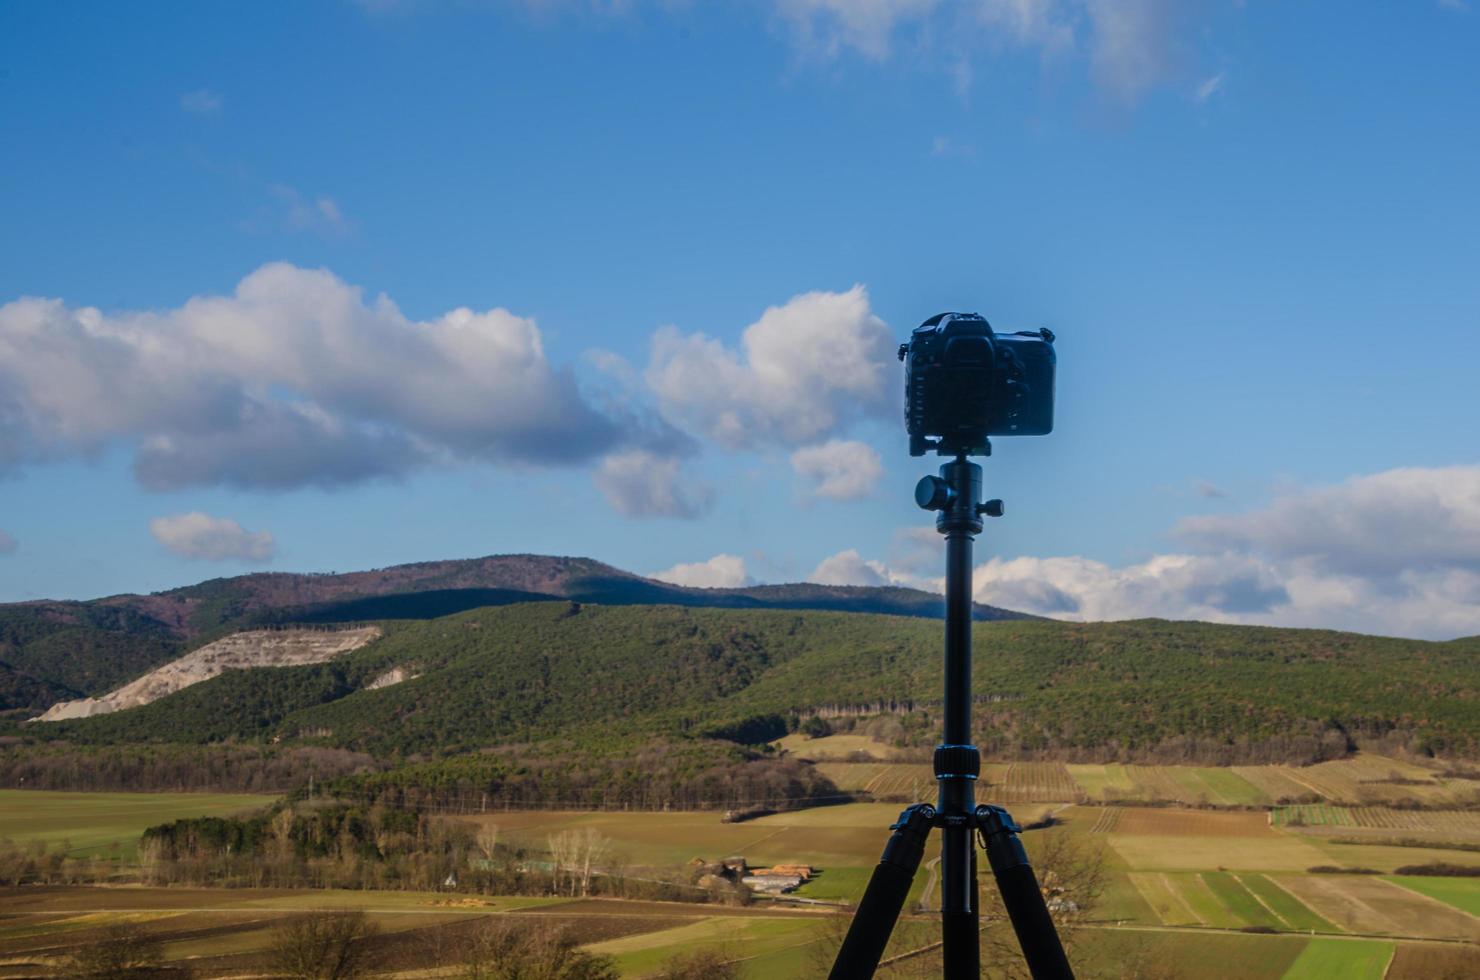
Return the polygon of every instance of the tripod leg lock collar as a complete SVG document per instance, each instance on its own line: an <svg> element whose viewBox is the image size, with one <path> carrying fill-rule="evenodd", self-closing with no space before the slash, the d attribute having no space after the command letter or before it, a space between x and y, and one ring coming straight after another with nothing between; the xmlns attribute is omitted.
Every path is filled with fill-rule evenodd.
<svg viewBox="0 0 1480 980"><path fill-rule="evenodd" d="M976 808L975 815L982 846L986 851L994 873L999 874L1016 868L1029 866L1028 857L1018 835L1021 829L1005 809L991 805L981 805Z"/></svg>
<svg viewBox="0 0 1480 980"><path fill-rule="evenodd" d="M891 827L892 833L879 863L900 867L912 877L923 855L927 837L936 817L936 808L924 803L911 805L904 810L897 821Z"/></svg>
<svg viewBox="0 0 1480 980"><path fill-rule="evenodd" d="M937 745L934 751L933 764L934 773L937 779L948 778L963 778L973 780L978 778L980 771L980 756L977 748L973 745L949 744Z"/></svg>

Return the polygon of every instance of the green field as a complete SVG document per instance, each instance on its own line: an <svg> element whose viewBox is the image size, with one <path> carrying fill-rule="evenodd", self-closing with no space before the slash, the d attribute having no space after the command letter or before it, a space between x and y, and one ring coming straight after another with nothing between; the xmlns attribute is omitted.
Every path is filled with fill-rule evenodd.
<svg viewBox="0 0 1480 980"><path fill-rule="evenodd" d="M1471 915L1480 917L1480 878L1465 878L1422 876L1391 876L1389 880L1418 893L1445 903Z"/></svg>
<svg viewBox="0 0 1480 980"><path fill-rule="evenodd" d="M1284 975L1282 980L1381 980L1394 952L1394 943L1351 940L1316 939L1310 941Z"/></svg>
<svg viewBox="0 0 1480 980"><path fill-rule="evenodd" d="M1230 911L1248 925L1266 926L1278 929L1289 929L1290 925L1273 913L1237 878L1227 872L1205 872L1200 876L1217 899Z"/></svg>
<svg viewBox="0 0 1480 980"><path fill-rule="evenodd" d="M1260 899L1294 930L1310 932L1336 933L1340 931L1337 927L1314 912L1267 876L1256 874L1241 874L1238 878L1246 888Z"/></svg>
<svg viewBox="0 0 1480 980"><path fill-rule="evenodd" d="M256 810L273 802L277 797L243 794L177 793L75 793L0 789L0 839L23 843L42 841L53 847L67 841L69 855L80 856L103 854L116 844L124 858L130 857L144 828L186 817L227 816Z"/></svg>

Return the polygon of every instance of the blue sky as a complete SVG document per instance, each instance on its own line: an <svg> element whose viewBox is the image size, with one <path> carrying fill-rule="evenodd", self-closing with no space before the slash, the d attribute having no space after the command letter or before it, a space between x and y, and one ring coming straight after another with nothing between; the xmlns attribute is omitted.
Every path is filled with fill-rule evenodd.
<svg viewBox="0 0 1480 980"><path fill-rule="evenodd" d="M999 439L987 481L1009 510L980 543L979 598L1055 615L1094 619L1150 615L1333 626L1438 638L1480 632L1480 338L1480 13L1460 2L1360 5L1076 0L766 0L702 3L382 0L293 5L0 3L0 601L155 590L249 569L340 570L499 552L586 554L628 569L704 584L811 579L934 586L939 563L909 490L935 463L908 457L898 415L899 366L880 354L940 309L979 309L1001 329L1052 327L1060 338L1058 430L1048 439Z"/></svg>

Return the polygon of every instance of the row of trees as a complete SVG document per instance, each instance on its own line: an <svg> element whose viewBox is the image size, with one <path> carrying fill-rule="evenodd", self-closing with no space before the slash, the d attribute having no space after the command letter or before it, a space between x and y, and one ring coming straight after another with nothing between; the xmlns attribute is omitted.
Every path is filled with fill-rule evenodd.
<svg viewBox="0 0 1480 980"><path fill-rule="evenodd" d="M333 748L313 746L141 744L81 745L66 743L31 744L17 740L0 747L0 787L73 791L168 791L283 792L385 767L368 754Z"/></svg>
<svg viewBox="0 0 1480 980"><path fill-rule="evenodd" d="M452 890L475 893L586 896L601 894L629 898L699 901L730 898L691 887L679 869L673 869L667 881L658 876L633 877L614 857L608 840L589 828L550 835L545 849L503 841L493 823L450 819L378 805L366 807L321 800L282 806L264 814L238 818L194 818L148 828L139 845L140 878L148 884L410 890Z"/></svg>

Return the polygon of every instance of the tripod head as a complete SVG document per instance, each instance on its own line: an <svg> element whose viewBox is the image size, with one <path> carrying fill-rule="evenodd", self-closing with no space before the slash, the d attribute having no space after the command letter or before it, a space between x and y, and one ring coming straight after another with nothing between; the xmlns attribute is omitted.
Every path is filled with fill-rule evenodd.
<svg viewBox="0 0 1480 980"><path fill-rule="evenodd" d="M980 533L983 527L982 517L1002 517L1005 512L1003 501L995 498L978 504L981 491L982 475L981 466L970 462L963 453L940 468L940 476L923 476L915 488L915 501L921 509L938 512L936 523L939 533L964 532L973 535Z"/></svg>

